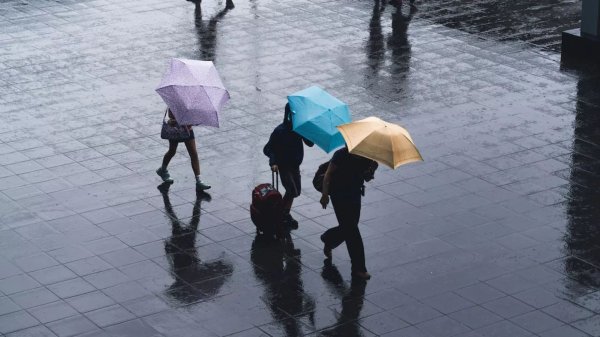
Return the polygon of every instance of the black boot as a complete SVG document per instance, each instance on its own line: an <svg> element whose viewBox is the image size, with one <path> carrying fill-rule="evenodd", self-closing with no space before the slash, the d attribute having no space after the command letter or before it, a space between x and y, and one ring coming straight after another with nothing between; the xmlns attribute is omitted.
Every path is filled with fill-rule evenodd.
<svg viewBox="0 0 600 337"><path fill-rule="evenodd" d="M298 221L293 218L290 213L286 213L284 217L284 224L286 224L289 228L294 230L297 229L298 229Z"/></svg>

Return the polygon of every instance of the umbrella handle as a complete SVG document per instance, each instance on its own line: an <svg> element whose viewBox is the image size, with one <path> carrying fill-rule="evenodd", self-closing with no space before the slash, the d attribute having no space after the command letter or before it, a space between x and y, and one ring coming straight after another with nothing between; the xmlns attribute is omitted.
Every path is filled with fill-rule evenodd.
<svg viewBox="0 0 600 337"><path fill-rule="evenodd" d="M165 115L163 117L163 123L165 123L165 119L169 110L168 106L165 110ZM188 126L184 126L186 130L188 136L190 136L190 130ZM177 125L179 125L178 123Z"/></svg>
<svg viewBox="0 0 600 337"><path fill-rule="evenodd" d="M272 187L273 185L278 192L279 180L279 173L277 172L273 172L272 170Z"/></svg>

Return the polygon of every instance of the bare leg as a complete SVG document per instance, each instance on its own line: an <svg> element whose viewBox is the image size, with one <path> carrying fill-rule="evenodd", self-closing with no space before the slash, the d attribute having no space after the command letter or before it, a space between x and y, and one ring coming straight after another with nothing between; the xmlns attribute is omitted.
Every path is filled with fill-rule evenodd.
<svg viewBox="0 0 600 337"><path fill-rule="evenodd" d="M197 153L195 139L191 139L184 142L187 150L190 157L192 167L194 174L196 177L200 175L200 169L198 155Z"/></svg>
<svg viewBox="0 0 600 337"><path fill-rule="evenodd" d="M167 152L165 154L163 158L162 167L166 169L169 164L170 161L176 153L177 148L178 146L178 142L174 141L170 141L169 144L169 148Z"/></svg>

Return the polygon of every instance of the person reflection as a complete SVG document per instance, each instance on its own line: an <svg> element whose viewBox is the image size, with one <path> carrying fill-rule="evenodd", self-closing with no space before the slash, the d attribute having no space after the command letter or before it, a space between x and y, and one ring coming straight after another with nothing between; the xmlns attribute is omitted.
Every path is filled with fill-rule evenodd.
<svg viewBox="0 0 600 337"><path fill-rule="evenodd" d="M374 0L374 4L371 18L369 24L369 37L366 46L366 50L369 72L367 75L367 86L375 85L385 54L384 38L382 33L381 18L381 13L385 8L385 0Z"/></svg>
<svg viewBox="0 0 600 337"><path fill-rule="evenodd" d="M567 284L571 291L586 291L600 286L600 223L600 113L600 97L597 92L600 85L600 71L591 67L585 67L585 78L579 79L577 87L577 98L570 175L570 182L567 203L567 230L565 236L565 240L568 256L565 262L565 271L570 278L577 281L577 285ZM593 73L597 77L589 77Z"/></svg>
<svg viewBox="0 0 600 337"><path fill-rule="evenodd" d="M174 283L168 288L167 294L176 300L184 304L194 303L217 293L220 288L231 274L234 269L231 264L221 259L203 264L197 255L196 238L201 212L201 201L211 201L211 197L208 193L202 192L197 193L193 208L192 215L189 224L183 223L176 215L169 198L169 191L170 184L164 183L157 187L162 195L166 213L171 223L172 231L170 237L165 240L165 252L172 274L175 279ZM202 282L213 279L211 282Z"/></svg>
<svg viewBox="0 0 600 337"><path fill-rule="evenodd" d="M257 235L252 243L251 258L254 273L264 286L264 294L263 299L268 305L272 316L277 323L281 324L286 337L303 336L306 332L302 330L302 325L298 319L302 317L308 317L309 322L314 326L315 300L304 292L301 276L300 249L295 249L291 238L288 233L285 240L275 242L261 235ZM289 319L290 315L294 318Z"/></svg>
<svg viewBox="0 0 600 337"><path fill-rule="evenodd" d="M214 15L206 22L202 19L201 1L191 1L195 3L195 9L194 13L195 19L195 25L198 37L200 52L200 60L214 61L217 41L217 25L227 12L235 7L232 0L226 0L226 4L225 8L221 10Z"/></svg>
<svg viewBox="0 0 600 337"><path fill-rule="evenodd" d="M381 13L386 9L386 0L374 0L373 10L369 24L369 37L365 47L365 51L368 65L365 77L365 86L377 96L387 92L395 99L400 99L399 94L406 92L406 78L410 70L411 46L408 37L408 29L411 21L417 10L412 1L408 5L408 14L404 14L403 2L398 0L393 0L388 3L394 8L391 17L391 32L385 38L382 30ZM390 66L383 68L386 60L386 53L389 49L389 56Z"/></svg>
<svg viewBox="0 0 600 337"><path fill-rule="evenodd" d="M364 297L367 281L357 278L352 278L350 287L347 286L336 266L332 264L330 260L325 260L325 264L321 272L322 278L326 280L329 287L341 298L342 308L341 313L339 313L337 323L331 328L321 331L320 336L354 336L358 337L363 336L362 329L358 323L358 319L364 303Z"/></svg>
<svg viewBox="0 0 600 337"><path fill-rule="evenodd" d="M411 1L409 8L408 16L403 13L403 8L402 1L395 1L391 3L395 8L395 10L391 17L392 21L392 31L387 40L388 49L390 49L391 53L392 68L390 72L396 80L404 82L404 80L409 71L409 67L411 55L411 46L408 37L408 26L417 10Z"/></svg>

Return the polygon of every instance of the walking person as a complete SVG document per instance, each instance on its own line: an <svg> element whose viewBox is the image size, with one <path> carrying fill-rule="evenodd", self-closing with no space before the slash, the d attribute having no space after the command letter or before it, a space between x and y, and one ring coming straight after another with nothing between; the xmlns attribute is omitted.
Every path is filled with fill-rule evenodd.
<svg viewBox="0 0 600 337"><path fill-rule="evenodd" d="M348 148L344 147L334 153L326 172L323 180L322 195L320 201L323 208L327 207L330 197L339 226L327 230L321 237L324 244L324 253L329 260L332 256L332 250L345 241L352 265L352 277L367 280L371 277L366 268L364 248L362 239L358 225L360 217L361 199L364 194L364 182L374 179L374 173L378 166L377 162L370 159L349 153Z"/></svg>
<svg viewBox="0 0 600 337"><path fill-rule="evenodd" d="M173 179L171 178L167 168L171 160L175 154L179 143L182 142L185 144L187 151L190 157L191 164L196 180L196 187L197 191L202 191L210 189L211 186L203 182L200 177L200 168L193 129L191 125L187 126L182 126L188 130L188 135L185 139L175 140L169 140L169 148L163 157L162 166L155 171L165 183L173 183ZM167 108L167 113L169 119L166 123L172 126L177 125L177 121L169 108Z"/></svg>
<svg viewBox="0 0 600 337"><path fill-rule="evenodd" d="M283 198L284 214L284 223L293 229L298 229L298 223L290 214L291 209L294 199L300 195L301 191L301 185L300 166L303 160L304 154L303 143L310 147L314 146L314 143L297 134L292 128L292 113L288 102L285 107L284 121L275 128L263 150L264 154L269 157L269 165L273 172L279 172L280 179L285 191Z"/></svg>

